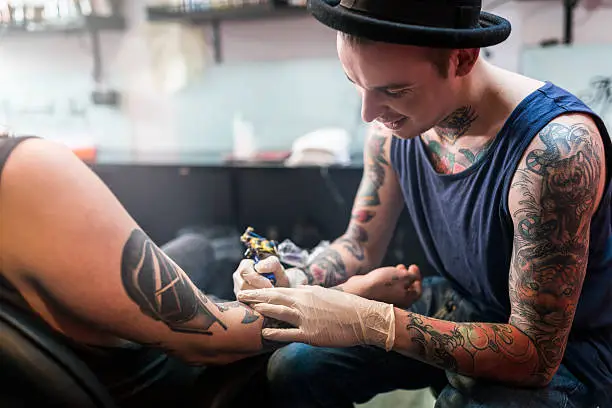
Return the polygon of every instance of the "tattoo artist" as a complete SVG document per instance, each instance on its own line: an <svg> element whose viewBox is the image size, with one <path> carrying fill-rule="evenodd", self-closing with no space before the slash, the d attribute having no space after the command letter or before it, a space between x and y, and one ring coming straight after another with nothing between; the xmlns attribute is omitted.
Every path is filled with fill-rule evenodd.
<svg viewBox="0 0 612 408"><path fill-rule="evenodd" d="M511 34L510 22L481 10L481 0L451 1L421 1L309 0L309 9L317 20L337 31L337 52L344 71L362 98L362 120L376 123L364 149L364 172L347 232L303 270L283 270L278 261L269 261L263 271L244 260L234 275L237 297L261 314L290 323L294 328L265 328L262 334L267 340L292 343L272 354L268 367L268 380L280 407L350 407L390 390L432 387L437 395L436 407L612 407L612 251L612 150L609 134L600 118L574 95L552 83L540 81L504 70L480 58L480 49L501 43ZM420 281L417 266L378 268L404 205L412 219L427 256L437 275ZM276 272L278 287L274 288L256 272ZM399 291L386 290L386 283L400 282Z"/></svg>

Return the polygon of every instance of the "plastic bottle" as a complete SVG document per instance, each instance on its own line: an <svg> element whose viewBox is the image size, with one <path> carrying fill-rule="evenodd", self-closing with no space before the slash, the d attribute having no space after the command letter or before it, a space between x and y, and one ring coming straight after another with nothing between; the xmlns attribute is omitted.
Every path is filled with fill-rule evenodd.
<svg viewBox="0 0 612 408"><path fill-rule="evenodd" d="M245 121L240 113L235 113L233 120L233 156L235 160L249 160L255 154L255 145L254 132L252 123Z"/></svg>

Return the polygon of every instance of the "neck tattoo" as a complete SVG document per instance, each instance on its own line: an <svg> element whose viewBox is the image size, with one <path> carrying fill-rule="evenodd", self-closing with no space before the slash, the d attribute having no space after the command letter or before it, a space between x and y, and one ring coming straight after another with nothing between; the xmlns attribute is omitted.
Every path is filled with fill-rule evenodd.
<svg viewBox="0 0 612 408"><path fill-rule="evenodd" d="M470 105L464 106L456 110L442 120L439 124L434 127L435 132L442 138L451 144L454 144L458 138L466 133L469 129L471 125L478 117L474 109Z"/></svg>

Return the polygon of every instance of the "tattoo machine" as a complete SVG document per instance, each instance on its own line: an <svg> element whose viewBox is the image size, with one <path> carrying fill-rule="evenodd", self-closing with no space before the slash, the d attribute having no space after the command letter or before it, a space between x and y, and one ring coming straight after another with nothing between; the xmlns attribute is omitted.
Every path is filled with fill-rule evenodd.
<svg viewBox="0 0 612 408"><path fill-rule="evenodd" d="M275 241L266 239L266 238L255 233L253 227L248 227L241 237L241 241L247 248L243 256L254 260L255 264L261 260L271 256L278 256L278 246ZM269 280L274 286L276 283L276 279L274 273L262 273L263 276Z"/></svg>

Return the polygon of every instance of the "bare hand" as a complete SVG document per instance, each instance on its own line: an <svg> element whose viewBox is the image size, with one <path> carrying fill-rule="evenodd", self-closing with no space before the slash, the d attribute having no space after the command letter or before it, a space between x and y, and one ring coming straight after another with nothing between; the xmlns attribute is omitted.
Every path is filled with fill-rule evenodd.
<svg viewBox="0 0 612 408"><path fill-rule="evenodd" d="M272 282L260 274L269 273L274 273L277 287L289 287L289 282L284 269L278 258L273 255L255 264L253 260L247 259L242 260L237 269L233 274L234 292L237 296L240 291L245 290L252 289L273 288Z"/></svg>
<svg viewBox="0 0 612 408"><path fill-rule="evenodd" d="M422 293L421 277L419 269L416 265L411 265L407 268L401 264L394 267L384 267L373 270L362 277L361 286L362 296L371 299L392 304L401 308L409 308L415 301L419 299Z"/></svg>

